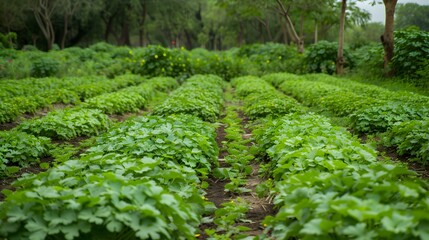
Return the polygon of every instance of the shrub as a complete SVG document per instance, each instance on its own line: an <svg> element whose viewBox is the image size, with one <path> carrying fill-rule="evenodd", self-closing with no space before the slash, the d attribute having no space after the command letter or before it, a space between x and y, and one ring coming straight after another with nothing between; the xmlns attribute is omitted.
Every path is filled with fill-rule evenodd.
<svg viewBox="0 0 429 240"><path fill-rule="evenodd" d="M30 72L31 76L36 77L46 77L53 76L59 72L59 68L60 66L59 62L54 59L50 57L41 57L37 59L36 59L32 64Z"/></svg>
<svg viewBox="0 0 429 240"><path fill-rule="evenodd" d="M321 41L312 45L308 48L308 52L304 60L307 65L309 72L322 73L320 72L331 74L335 73L336 67L337 52L338 48L338 43L334 42ZM350 68L354 66L354 62L351 56L346 49L344 49L345 67L350 67Z"/></svg>
<svg viewBox="0 0 429 240"><path fill-rule="evenodd" d="M418 72L425 68L428 69L428 64L427 60L429 53L429 32L416 30L417 29L407 29L409 30L395 31L395 54L392 60L392 67L394 70L396 75L401 76L407 76L415 78L419 78Z"/></svg>

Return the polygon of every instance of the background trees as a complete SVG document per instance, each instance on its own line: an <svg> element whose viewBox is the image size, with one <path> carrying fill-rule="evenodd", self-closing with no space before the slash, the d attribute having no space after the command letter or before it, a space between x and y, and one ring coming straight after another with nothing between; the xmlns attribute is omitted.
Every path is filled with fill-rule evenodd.
<svg viewBox="0 0 429 240"><path fill-rule="evenodd" d="M78 45L85 46L101 41L119 45L127 45L144 46L148 44L160 44L166 46L184 46L188 48L203 47L210 49L224 49L245 44L271 42L291 43L296 45L300 52L304 51L304 45L319 41L337 39L331 35L339 24L339 2L335 0L320 1L316 6L313 1L305 0L275 0L270 1L258 0L186 0L62 0L20 0L14 1L0 0L0 31L4 34L11 32L17 32L19 46L31 44L46 50L53 48L55 44L62 48ZM347 26L357 24L354 18L361 19L360 24L368 22L368 18L362 18L362 10L350 8L351 16Z"/></svg>

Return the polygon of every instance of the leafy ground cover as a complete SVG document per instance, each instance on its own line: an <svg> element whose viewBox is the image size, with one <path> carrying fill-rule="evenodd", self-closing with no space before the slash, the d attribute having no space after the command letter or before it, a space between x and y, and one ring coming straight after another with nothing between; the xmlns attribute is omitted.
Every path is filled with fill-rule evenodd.
<svg viewBox="0 0 429 240"><path fill-rule="evenodd" d="M296 100L279 92L269 84L261 79L253 76L246 77L234 78L231 83L236 88L235 92L237 96L243 99L244 105L244 112L249 118L254 119L269 116L280 116L291 112L304 111L304 108L300 107Z"/></svg>
<svg viewBox="0 0 429 240"><path fill-rule="evenodd" d="M78 236L91 238L105 234L114 235L118 237L133 236L142 239L193 238L203 212L212 205L203 199L202 183L199 177L204 178L213 166L217 164L217 147L214 139L215 135L214 127L193 116L178 115L165 117L154 116L137 118L122 123L97 139L97 143L91 148L80 159L67 161L40 174L28 176L15 183L23 189L8 194L6 201L1 205L2 211L0 232L4 236L34 239L56 236L72 239Z"/></svg>
<svg viewBox="0 0 429 240"><path fill-rule="evenodd" d="M263 127L255 131L256 138L272 161L267 168L274 179L272 192L276 194L275 203L279 208L279 212L273 217L267 217L265 221L273 237L280 239L299 237L304 239L319 238L345 238L358 239L363 237L370 238L381 238L424 239L428 233L426 226L428 219L422 212L427 212L428 187L426 182L415 177L415 173L399 165L386 162L376 162L376 151L361 144L344 129L331 126L326 118L311 114L292 114L266 122Z"/></svg>
<svg viewBox="0 0 429 240"><path fill-rule="evenodd" d="M87 136L96 135L108 129L110 125L110 122L107 116L97 109L68 108L70 109L58 110L50 112L44 117L37 119L33 119L22 122L16 129L17 131L21 131L36 135L37 136L43 136L56 139L71 139L80 136Z"/></svg>
<svg viewBox="0 0 429 240"><path fill-rule="evenodd" d="M51 143L50 139L43 137L36 137L32 135L25 133L16 131L4 132L0 131L0 177L11 174L17 171L22 167L27 166L36 162L41 158L49 154L49 150L53 147Z"/></svg>
<svg viewBox="0 0 429 240"><path fill-rule="evenodd" d="M142 82L144 79L136 75L123 75L113 79L108 79L104 77L99 77L67 78L63 79L57 78L33 79L26 79L18 81L4 81L5 85L0 88L0 93L3 103L0 107L0 123L7 123L15 121L21 115L25 113L35 113L42 108L46 108L56 103L71 104L76 104L89 98L105 93L116 91L121 88L137 84Z"/></svg>
<svg viewBox="0 0 429 240"><path fill-rule="evenodd" d="M34 239L44 238L48 236L70 239L77 237L91 238L104 236L129 237L160 239L183 238L194 238L203 213L212 209L213 204L205 200L203 188L207 184L202 182L217 164L218 149L215 140L215 127L197 118L202 114L194 111L189 115L172 115L164 112L163 116L153 116L134 118L118 124L97 138L93 147L89 148L80 158L62 162L45 172L37 175L30 175L21 179L14 184L20 188L17 192L6 191L7 198L0 206L2 214L0 232L3 236ZM211 78L204 87L219 86L218 93L221 101L222 97L221 79ZM75 108L69 111L79 111L96 112L101 114L100 110ZM164 84L155 84L158 88L167 89L174 84ZM199 82L190 80L188 85L200 86ZM202 110L210 106L211 102L207 100L207 105Z"/></svg>
<svg viewBox="0 0 429 240"><path fill-rule="evenodd" d="M154 114L161 115L167 115L175 113L190 114L196 114L204 120L212 122L216 121L220 113L223 102L223 80L219 77L212 75L195 75L185 81L181 87L174 91L168 99L162 104L154 109Z"/></svg>

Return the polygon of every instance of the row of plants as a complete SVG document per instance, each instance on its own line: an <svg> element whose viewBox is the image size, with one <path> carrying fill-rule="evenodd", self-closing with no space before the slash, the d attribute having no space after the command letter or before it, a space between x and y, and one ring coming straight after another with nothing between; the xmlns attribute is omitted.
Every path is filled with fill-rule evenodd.
<svg viewBox="0 0 429 240"><path fill-rule="evenodd" d="M161 77L151 79L146 82L139 85L126 88L115 93L104 94L93 98L79 106L75 107L52 111L42 118L27 120L22 122L14 130L1 132L0 139L2 143L1 150L1 175L9 175L17 171L21 168L38 162L41 158L52 155L52 151L55 147L50 140L69 140L83 136L95 136L109 129L112 124L105 113L122 113L136 111L133 107L140 108L139 102L146 104L150 101L155 94L160 91L165 92L178 87L177 81L172 78ZM130 95L135 98L129 98ZM124 94L116 94L120 92Z"/></svg>
<svg viewBox="0 0 429 240"><path fill-rule="evenodd" d="M24 94L20 96L9 97L4 99L3 103L0 107L0 123L6 123L15 121L19 116L25 113L34 113L42 108L49 107L53 104L57 103L68 104L76 104L89 98L108 92L112 92L125 87L138 84L144 81L144 79L136 75L123 75L113 79L109 79L102 77L71 78L63 81L68 83L66 84L61 84L62 79L55 79L59 83L53 88L45 90L44 89L37 87L47 79L35 80L29 81L23 88L18 87L18 93L28 91L29 94ZM28 90L29 88L37 91ZM32 83L37 83L33 85Z"/></svg>
<svg viewBox="0 0 429 240"><path fill-rule="evenodd" d="M429 110L429 102L427 97L409 92L393 92L380 87L359 83L345 79L341 79L321 74L317 74L307 75L303 77L286 73L278 73L274 74L266 75L263 78L274 86L281 88L284 92L292 95L302 102L311 106L321 107L338 116L350 116L352 129L362 133L383 133L381 144L388 147L397 147L397 152L401 155L410 155L416 158L420 162L426 164L429 159L427 153L428 130L426 127Z"/></svg>
<svg viewBox="0 0 429 240"><path fill-rule="evenodd" d="M310 80L323 82L344 88L348 89L348 90L363 96L386 100L393 101L398 101L409 104L420 104L424 106L429 107L429 97L417 94L412 92L406 91L391 91L385 88L374 85L367 84L361 83L344 78L339 78L332 76L324 74L308 74L304 75L306 79ZM281 78L281 73L278 74Z"/></svg>
<svg viewBox="0 0 429 240"><path fill-rule="evenodd" d="M424 164L429 164L429 118L425 118L421 120L412 120L400 123L400 124L393 126L393 128L382 135L382 142L385 146L390 147L394 147L397 149L397 153L401 155L410 155L415 158L420 162Z"/></svg>
<svg viewBox="0 0 429 240"><path fill-rule="evenodd" d="M222 143L222 151L226 153L223 161L229 166L216 169L212 174L217 178L230 181L224 187L226 192L233 193L241 193L251 191L244 187L246 184L246 177L252 172L252 168L249 164L254 158L252 151L255 151L248 146L251 140L250 138L244 139L242 135L246 134L242 128L242 121L238 114L241 109L241 107L236 104L232 104L225 108L225 116L221 120L221 124L224 124L225 139Z"/></svg>
<svg viewBox="0 0 429 240"><path fill-rule="evenodd" d="M168 77L156 77L158 78L153 78L137 86L128 87L112 93L108 93L96 96L87 100L80 106L84 108L99 109L103 111L103 113L110 114L121 114L135 112L146 107L148 102L156 95L159 90L165 92L177 88L178 84L175 79Z"/></svg>
<svg viewBox="0 0 429 240"><path fill-rule="evenodd" d="M246 76L233 79L231 83L235 88L235 95L244 100L244 113L251 119L256 119L268 116L280 116L292 112L303 111L304 109L298 105L296 100L277 91L275 88L265 81L258 77L250 76Z"/></svg>
<svg viewBox="0 0 429 240"><path fill-rule="evenodd" d="M220 77L213 75L194 75L188 79L181 86L181 87L172 92L170 97L160 105L154 109L154 114L159 115L169 115L174 113L179 114L194 114L205 121L213 122L216 121L222 109L223 101L223 93L224 81Z"/></svg>
<svg viewBox="0 0 429 240"><path fill-rule="evenodd" d="M426 182L418 178L415 173L398 164L377 161L377 152L372 148L362 144L343 128L332 126L327 118L313 114L292 113L276 119L267 119L253 131L259 147L271 160L263 169L274 181L268 181L263 185L272 187L272 194L276 194L274 202L279 209L276 215L265 219L264 223L267 224L266 233L277 239L286 239L290 238L311 239L317 238L324 239L338 238L357 239L425 239L429 232L426 226L429 222L428 216L423 213L428 211L428 186Z"/></svg>
<svg viewBox="0 0 429 240"><path fill-rule="evenodd" d="M397 124L406 121L423 119L429 112L429 106L418 99L422 97L416 96L417 101L408 101L411 97L409 96L402 100L389 100L386 95L386 99L366 96L347 88L334 85L319 81L314 81L306 80L305 77L298 77L289 78L290 74L280 75L282 74L275 74L262 77L269 82L275 82L280 90L289 95L294 97L305 105L315 106L341 117L350 116L351 125L355 131L365 133L384 132L390 129Z"/></svg>
<svg viewBox="0 0 429 240"><path fill-rule="evenodd" d="M0 131L0 178L14 173L18 171L22 167L28 166L37 162L41 158L50 155L49 151L52 149L52 144L49 138L43 137L37 137L23 132L15 131Z"/></svg>
<svg viewBox="0 0 429 240"><path fill-rule="evenodd" d="M174 115L172 116L157 116L139 117L125 121L97 138L95 145L79 158L63 162L43 173L25 177L14 183L20 189L14 192L6 192L7 198L0 206L0 235L7 238L26 239L36 239L57 238L66 239L85 238L90 239L102 237L120 239L194 239L202 214L213 208L213 204L203 199L202 181L213 166L217 166L217 155L218 151L215 140L215 129L213 125L204 122L196 117L188 115Z"/></svg>
<svg viewBox="0 0 429 240"><path fill-rule="evenodd" d="M215 139L216 135L215 126L198 118L201 114L195 111L186 115L171 115L166 113L162 116L137 117L118 124L105 133L97 137L93 146L78 158L63 162L43 173L27 176L14 183L20 189L15 192L6 191L6 201L0 204L0 235L8 238L29 239L44 239L48 237L66 239L111 237L117 238L158 239L194 239L203 214L214 209L214 205L204 199L204 189L208 185L203 181L213 168L218 166L217 156L218 150ZM223 83L217 78L207 76L206 87ZM207 105L201 109L210 107L211 102L207 100Z"/></svg>

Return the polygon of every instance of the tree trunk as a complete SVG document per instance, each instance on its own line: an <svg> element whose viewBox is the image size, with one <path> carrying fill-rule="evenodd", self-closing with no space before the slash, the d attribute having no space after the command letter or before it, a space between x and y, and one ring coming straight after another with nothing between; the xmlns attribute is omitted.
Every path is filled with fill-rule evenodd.
<svg viewBox="0 0 429 240"><path fill-rule="evenodd" d="M61 49L64 49L65 47L65 43L68 33L68 23L69 17L67 13L65 13L64 18L64 30L61 42Z"/></svg>
<svg viewBox="0 0 429 240"><path fill-rule="evenodd" d="M385 12L386 16L385 21L385 30L382 36L381 37L381 41L383 45L384 49L384 68L386 76L390 77L394 74L393 70L389 69L389 64L391 61L394 55L394 17L395 9L397 2L397 0L383 0L385 7Z"/></svg>
<svg viewBox="0 0 429 240"><path fill-rule="evenodd" d="M141 13L139 24L139 44L142 48L145 45L144 40L144 26L146 18L147 12L147 5L145 0L143 3L142 15Z"/></svg>
<svg viewBox="0 0 429 240"><path fill-rule="evenodd" d="M265 25L269 40L270 41L272 41L273 40L270 27L270 21L267 15L266 21L266 25Z"/></svg>
<svg viewBox="0 0 429 240"><path fill-rule="evenodd" d="M55 33L53 27L53 25L51 19L52 14L55 7L54 3L53 3L48 0L39 0L33 10L33 11L36 21L42 32L47 41L47 50L51 50L55 41Z"/></svg>
<svg viewBox="0 0 429 240"><path fill-rule="evenodd" d="M341 10L340 27L339 34L338 49L336 67L336 73L340 75L344 73L344 64L345 62L343 54L344 40L344 32L345 20L346 14L347 0L342 0Z"/></svg>
<svg viewBox="0 0 429 240"><path fill-rule="evenodd" d="M317 43L318 41L318 24L316 21L315 26L314 39L314 43Z"/></svg>
<svg viewBox="0 0 429 240"><path fill-rule="evenodd" d="M243 31L244 33L243 29L244 28L243 26L243 22L241 21L239 21L239 30L237 34L237 40L238 46L242 46L243 44Z"/></svg>
<svg viewBox="0 0 429 240"><path fill-rule="evenodd" d="M284 44L289 44L288 39L288 32L286 24L282 20L281 16L279 14L279 18L281 19L279 19L282 30L282 32Z"/></svg>
<svg viewBox="0 0 429 240"><path fill-rule="evenodd" d="M303 53L304 51L304 41L298 35L288 13L288 12L285 7L281 1L282 0L276 0L279 6L283 16L285 17L286 23L287 24L289 28L291 33L291 37L292 37L297 46L297 49L299 53Z"/></svg>

